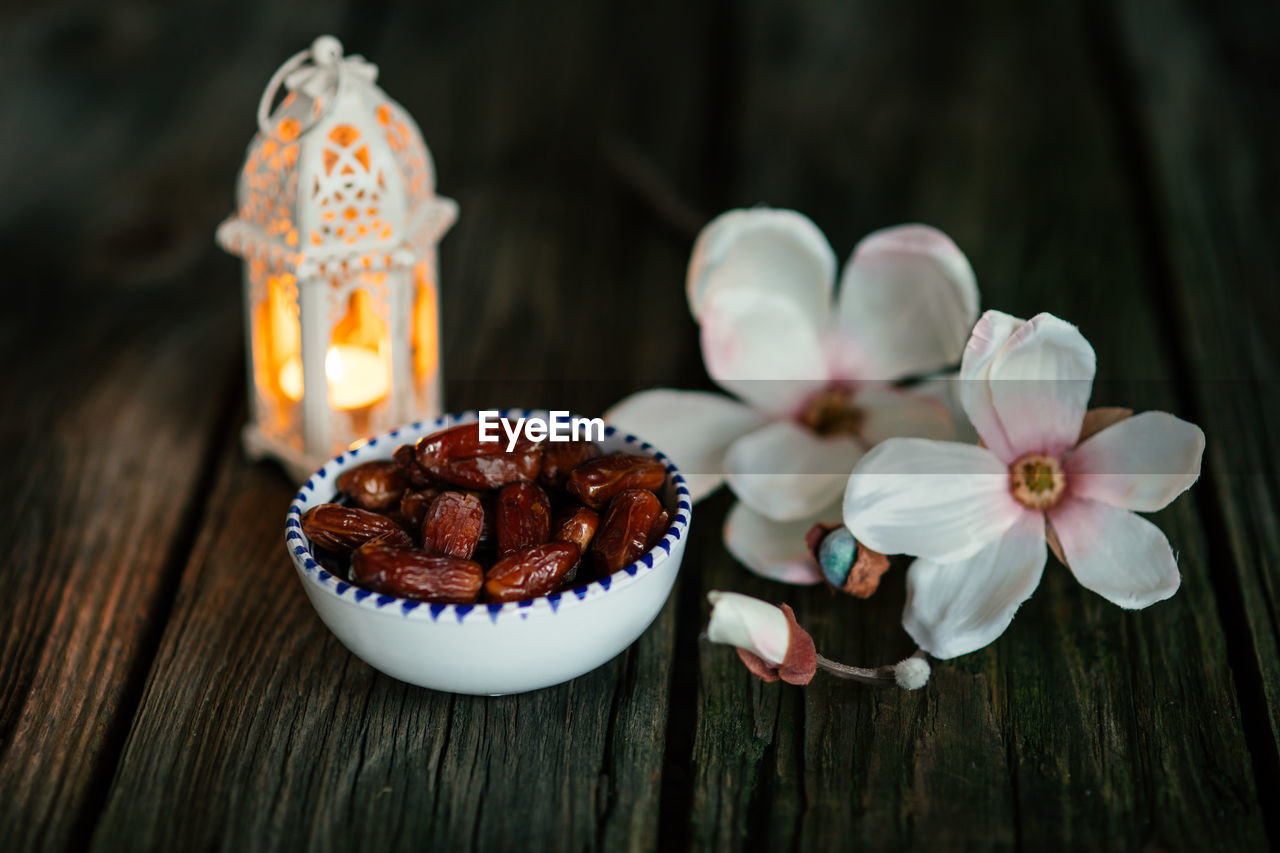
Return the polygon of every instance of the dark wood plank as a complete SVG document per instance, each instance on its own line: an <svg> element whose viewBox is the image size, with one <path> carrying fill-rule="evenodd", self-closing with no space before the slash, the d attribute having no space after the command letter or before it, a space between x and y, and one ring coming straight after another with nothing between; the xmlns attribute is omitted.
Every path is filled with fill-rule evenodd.
<svg viewBox="0 0 1280 853"><path fill-rule="evenodd" d="M657 790L635 789L635 761L661 754L661 719L671 623L669 611L628 655L565 687L500 698L462 697L414 688L379 674L349 654L316 618L281 552L281 516L262 507L287 505L293 490L273 467L246 464L231 447L177 601L95 843L99 849L347 849L358 843L378 849L420 847L426 840L445 849L509 844L526 833L556 847L594 846L598 837L616 839L620 846L643 846L652 829Z"/></svg>
<svg viewBox="0 0 1280 853"><path fill-rule="evenodd" d="M808 849L859 846L1136 848L1260 847L1266 841L1210 576L1223 568L1210 563L1195 500L1184 498L1156 518L1179 548L1184 582L1175 599L1140 613L1124 613L1084 590L1052 558L1041 587L998 643L978 653L937 665L932 684L922 693L878 692L820 677L805 690L754 683L730 652L702 648L690 836L697 845L737 849L759 843ZM1094 401L1181 410L1169 381L1176 338L1156 322L1142 281L1148 275L1130 182L1103 94L1113 84L1096 68L1092 34L1073 5L968 9L910 4L791 6L750 4L742 31L743 85L732 125L742 141L736 177L720 208L763 200L811 213L843 256L868 229L903 221L928 221L952 234L974 263L986 305L1026 316L1047 309L1079 324L1098 350L1100 374ZM898 625L903 599L902 572L894 572L874 599L863 604L756 580L708 545L702 583L793 603L826 655L856 663L893 662L912 648Z"/></svg>
<svg viewBox="0 0 1280 853"><path fill-rule="evenodd" d="M138 10L57 2L4 13L0 42L5 59L0 99L5 105L6 155L0 163L0 253L5 259L5 309L0 312L0 433L7 451L0 463L7 496L0 531L6 554L0 573L6 593L0 605L0 834L10 850L82 848L100 810L167 615L224 434L235 427L228 402L240 394L241 340L237 264L212 247L211 230L229 208L261 81L272 69L248 31L291 29L302 43L326 15L303 21L284 8L249 17L220 2ZM240 129L229 132L223 122L229 113L247 116Z"/></svg>
<svg viewBox="0 0 1280 853"><path fill-rule="evenodd" d="M96 835L95 848L250 849L312 848L651 849L656 843L675 624L674 601L626 655L567 685L509 698L456 697L406 686L376 673L346 653L310 610L282 547L282 520L292 489L272 467L247 465L229 445ZM683 341L650 332L685 314L679 286L649 293L650 282L678 282L685 257L607 170L601 141L618 136L669 161L675 174L689 167L679 139L702 122L697 51L661 67L638 61L667 25L652 9L620 13L588 3L549 18L540 8L507 6L457 10L446 18L406 3L388 11L361 49L383 64L382 82L419 116L438 159L442 191L460 199L463 217L442 248L446 362L451 407L551 404L599 413L624 386L675 370L695 352L690 323ZM678 43L692 45L703 25L694 17Z"/></svg>
<svg viewBox="0 0 1280 853"><path fill-rule="evenodd" d="M0 361L12 365L0 402L0 430L6 449L2 470L8 498L0 518L0 541L7 543L0 580L7 593L0 602L0 823L8 850L59 849L70 843L101 802L169 605L184 549L189 542L209 456L229 422L224 408L235 385L238 313L231 302L164 286L124 293L108 286L90 293L37 274L28 280L26 324L13 323L0 338Z"/></svg>
<svg viewBox="0 0 1280 853"><path fill-rule="evenodd" d="M1222 517L1216 538L1219 588L1235 647L1233 655L1261 791L1280 786L1280 528L1280 466L1274 449L1280 445L1280 400L1275 392L1280 372L1280 347L1270 326L1280 313L1280 257L1274 238L1280 228L1280 163L1275 152L1280 133L1280 67L1266 36L1280 27L1280 9L1252 4L1193 5L1127 2L1116 13L1120 30L1119 63L1133 77L1135 155L1151 185L1152 251L1165 274L1158 285L1166 300L1164 316L1188 350L1178 366L1206 424L1210 478L1200 495L1205 511ZM1272 815L1272 838L1280 838L1280 816Z"/></svg>

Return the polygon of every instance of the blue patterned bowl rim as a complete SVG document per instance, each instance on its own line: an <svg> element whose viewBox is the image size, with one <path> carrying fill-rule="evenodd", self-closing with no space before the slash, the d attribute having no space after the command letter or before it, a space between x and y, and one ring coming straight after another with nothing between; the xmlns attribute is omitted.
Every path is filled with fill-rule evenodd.
<svg viewBox="0 0 1280 853"><path fill-rule="evenodd" d="M477 410L456 414L447 414L433 421L418 421L368 439L337 456L316 471L298 491L289 508L285 526L285 544L290 556L309 583L336 597L370 610L400 614L403 618L458 623L486 618L495 625L507 619L539 618L588 605L606 595L618 595L620 590L641 582L669 557L674 546L687 536L693 502L685 479L668 456L646 441L605 424L605 438L620 437L627 448L636 448L666 465L668 482L676 488L676 511L663 538L631 564L609 576L561 592L524 601L500 604L482 603L463 605L435 604L375 593L355 586L333 575L317 562L300 524L301 515L314 504L323 503L316 495L322 484L332 483L341 472L355 463L390 458L402 434L425 435L459 424L476 421ZM498 411L501 418L546 414L546 409L507 409Z"/></svg>

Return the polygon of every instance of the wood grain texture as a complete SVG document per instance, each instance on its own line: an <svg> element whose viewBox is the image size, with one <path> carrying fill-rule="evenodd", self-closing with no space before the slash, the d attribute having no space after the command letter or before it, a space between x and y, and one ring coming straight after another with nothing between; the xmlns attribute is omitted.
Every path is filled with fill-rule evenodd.
<svg viewBox="0 0 1280 853"><path fill-rule="evenodd" d="M257 82L270 72L231 31L256 24L216 3L152 10L92 8L55 3L4 12L0 43L4 57L4 157L0 159L0 253L5 263L0 330L0 435L6 448L0 470L6 488L0 538L7 548L0 579L7 593L0 605L0 827L8 850L82 848L100 810L191 543L213 460L236 413L226 406L239 392L241 333L236 263L211 247L211 228L232 203L234 173L247 142ZM221 126L228 98L249 118L229 137ZM255 22L268 29L289 15L278 9ZM187 50L211 33L220 34L202 50ZM255 81L233 95L238 82Z"/></svg>
<svg viewBox="0 0 1280 853"><path fill-rule="evenodd" d="M674 599L637 645L608 665L569 684L525 695L494 698L451 696L397 684L350 656L319 622L299 588L282 545L282 518L292 491L273 468L245 465L229 447L94 841L95 849L345 849L357 844L375 849L651 849L656 843L675 624ZM402 98L415 114L429 116L451 105L458 124L425 131L440 160L441 190L459 198L464 216L442 252L444 360L452 408L532 404L599 413L627 385L673 368L689 345L663 336L637 334L685 314L679 289L647 297L648 282L679 280L684 256L606 170L600 140L609 133L672 150L679 131L697 122L698 93L676 63L659 73L611 54L610 44L634 51L655 25L638 11L618 17L585 3L568 17L548 19L535 9L512 10L495 25L468 12L416 42L438 20L415 6L396 7L370 39L369 54L392 56L380 79L398 97L395 79L424 81ZM585 67L602 70L589 86L578 79ZM432 76L447 66L455 77Z"/></svg>
<svg viewBox="0 0 1280 853"><path fill-rule="evenodd" d="M1274 13L1244 2L1081 4L674 3L511 2L286 4L208 0L151 7L59 1L0 12L1 199L0 430L5 501L0 530L0 837L5 850L566 849L1261 849L1280 838L1269 804L1280 781L1280 547L1275 384L1280 177ZM533 404L596 414L628 392L657 385L709 388L682 288L693 232L710 213L761 202L804 210L825 230L842 260L869 229L920 220L947 230L972 259L986 305L1026 316L1046 309L1080 325L1099 353L1095 403L1166 409L1203 425L1210 440L1203 482L1155 518L1178 550L1184 586L1170 602L1127 614L1082 589L1056 560L1005 636L987 650L937 665L924 692L875 690L819 676L806 690L751 680L729 650L702 642L708 588L726 588L792 604L827 656L862 665L896 661L913 649L901 626L904 561L867 603L754 579L724 552L719 529L733 497L724 491L700 505L678 591L650 630L620 659L565 686L509 698L454 697L399 684L354 659L321 625L298 586L279 537L291 487L275 467L244 462L233 432L242 419L237 263L212 247L212 230L228 209L260 89L277 63L325 30L381 66L380 83L416 117L435 156L441 192L460 200L463 217L442 245L444 359L450 408Z"/></svg>
<svg viewBox="0 0 1280 853"><path fill-rule="evenodd" d="M1275 158L1280 131L1280 94L1275 53L1259 39L1280 27L1277 9L1228 4L1215 10L1131 1L1118 9L1120 63L1132 74L1131 118L1135 135L1135 156L1149 181L1154 255L1168 274L1158 286L1168 300L1165 316L1183 345L1181 362L1187 396L1195 401L1210 439L1206 456L1209 479L1200 498L1206 513L1221 515L1221 558L1233 571L1218 581L1238 646L1237 673L1251 688L1247 694L1252 749L1261 787L1280 786L1280 539L1274 522L1280 512L1280 464L1274 451L1280 442L1280 346L1271 327L1280 312L1280 257L1274 236L1280 231L1280 165ZM1273 817L1272 832L1280 832L1280 817ZM1154 48L1152 33L1158 33L1161 49Z"/></svg>
<svg viewBox="0 0 1280 853"><path fill-rule="evenodd" d="M669 610L628 655L568 685L523 695L493 698L456 696L415 688L381 675L349 654L317 619L281 550L281 515L262 511L267 506L286 507L293 491L275 469L228 453L183 582L102 820L94 838L94 849L347 849L356 845L379 849L507 847L527 835L535 847L579 849L607 836L626 846L645 846L646 814L656 809L656 784L644 786L643 762L661 754L661 718L671 622Z"/></svg>
<svg viewBox="0 0 1280 853"><path fill-rule="evenodd" d="M58 260L26 297L38 322L15 326L0 338L0 362L17 365L0 401L0 434L6 447L3 469L7 508L0 516L0 540L6 543L6 557L0 564L0 583L7 591L0 603L0 820L7 850L56 849L74 842L81 820L91 819L109 779L171 597L176 569L189 542L204 468L214 437L230 425L224 406L234 383L237 315L232 304L157 292L85 292L48 279ZM57 323L56 347L51 345L50 325Z"/></svg>
<svg viewBox="0 0 1280 853"><path fill-rule="evenodd" d="M763 842L810 849L856 846L1175 848L1260 846L1265 836L1214 595L1204 537L1194 501L1184 498L1156 518L1180 550L1184 584L1176 598L1142 613L1124 613L1084 590L1052 559L1040 588L1001 640L981 652L937 665L933 682L922 693L878 692L820 677L804 691L753 682L724 648L703 648L690 831L695 844L735 850ZM1100 373L1094 401L1180 410L1168 376L1176 337L1155 322L1146 289L1132 285L1150 275L1135 226L1134 183L1126 173L1091 48L1092 33L1073 9L999 7L986 15L970 10L923 8L826 5L797 9L753 4L739 53L748 58L735 128L743 146L729 205L762 199L810 212L843 256L870 229L903 221L929 221L954 236L976 267L985 304L1025 316L1047 309L1079 324L1098 349ZM870 665L901 659L912 647L897 625L903 602L902 574L894 573L870 603L831 599L824 590L794 591L748 577L724 555L708 553L704 584L792 602L826 656Z"/></svg>

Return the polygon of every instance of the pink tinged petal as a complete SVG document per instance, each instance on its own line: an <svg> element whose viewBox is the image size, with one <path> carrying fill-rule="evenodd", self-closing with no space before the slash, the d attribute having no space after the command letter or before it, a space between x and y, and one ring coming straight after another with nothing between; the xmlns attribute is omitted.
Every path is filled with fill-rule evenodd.
<svg viewBox="0 0 1280 853"><path fill-rule="evenodd" d="M786 616L780 608L755 598L732 592L712 591L707 594L713 609L706 633L710 641L734 646L748 651L773 665L778 665L785 659L790 640L790 627Z"/></svg>
<svg viewBox="0 0 1280 853"><path fill-rule="evenodd" d="M910 437L940 440L952 440L956 438L955 425L949 412L937 398L907 390L901 390L876 384L859 389L853 403L862 412L863 420L859 433L865 444L872 446L892 437Z"/></svg>
<svg viewBox="0 0 1280 853"><path fill-rule="evenodd" d="M958 372L940 375L911 385L909 389L911 394L936 400L948 414L952 422L953 434L949 440L975 444L980 440L976 431L962 405L960 393L964 383L960 382Z"/></svg>
<svg viewBox="0 0 1280 853"><path fill-rule="evenodd" d="M972 333L962 358L958 393L962 407L983 443L1001 460L1010 463L1015 459L1008 437L996 411L989 379L992 366L1001 349L1017 329L1024 325L1025 321L1002 312L989 310L982 315Z"/></svg>
<svg viewBox="0 0 1280 853"><path fill-rule="evenodd" d="M1072 498L1065 501L1048 513L1063 549L1070 569L1083 586L1125 609L1140 609L1172 596L1180 586L1180 577L1168 539L1154 524L1126 510L1093 500Z"/></svg>
<svg viewBox="0 0 1280 853"><path fill-rule="evenodd" d="M655 389L634 394L617 403L605 415L606 421L622 430L646 440L668 455L686 478L693 500L697 502L724 483L725 451L738 438L763 424L763 417L749 407L720 394L710 392Z"/></svg>
<svg viewBox="0 0 1280 853"><path fill-rule="evenodd" d="M822 437L792 421L777 421L740 438L731 445L726 456L726 480L737 497L762 515L778 521L796 521L809 518L839 499L851 470L862 455L861 446L849 436Z"/></svg>
<svg viewBox="0 0 1280 853"><path fill-rule="evenodd" d="M907 600L903 618L904 628L922 649L939 658L951 658L978 650L994 641L1006 630L1019 606L1034 592L1040 580L1046 560L1044 517L1038 513L1024 513L1008 531L966 560L944 564L924 559L914 561L907 574Z"/></svg>
<svg viewBox="0 0 1280 853"><path fill-rule="evenodd" d="M859 242L842 274L836 320L840 330L862 354L865 372L857 379L895 379L938 369L958 362L978 315L978 293L975 277L967 258L947 235L927 225L905 225L875 231Z"/></svg>
<svg viewBox="0 0 1280 853"><path fill-rule="evenodd" d="M1163 412L1145 412L1116 423L1098 432L1078 446L1067 458L1064 465L1069 493L1133 511L1150 512L1160 510L1193 484L1199 477L1205 439L1200 427Z"/></svg>
<svg viewBox="0 0 1280 853"><path fill-rule="evenodd" d="M985 448L954 443L895 437L880 444L863 458L849 478L843 505L844 523L860 542L884 554L904 553L942 562L952 562L972 556L1005 532L1027 512L1010 495L1008 467Z"/></svg>
<svg viewBox="0 0 1280 853"><path fill-rule="evenodd" d="M687 287L690 309L695 319L702 322L710 295L723 289L737 289L787 297L814 327L824 328L828 323L836 264L835 254L824 235L810 219L795 211L763 207L725 212L704 227L697 238L688 268Z"/></svg>
<svg viewBox="0 0 1280 853"><path fill-rule="evenodd" d="M1010 335L991 365L989 376L993 403L1014 459L1027 453L1040 453L1057 456L1076 444L1086 412L1096 368L1096 358L1092 347L1076 327L1049 314L1039 314Z"/></svg>
<svg viewBox="0 0 1280 853"><path fill-rule="evenodd" d="M806 398L828 384L828 370L815 327L790 299L782 295L736 290L722 290L709 299L702 321L701 338L703 357L708 373L726 390L764 411L779 415L791 415Z"/></svg>
<svg viewBox="0 0 1280 853"><path fill-rule="evenodd" d="M805 534L818 521L839 522L840 506L838 502L808 518L787 522L774 521L756 512L739 500L730 511L724 524L723 535L726 548L736 559L754 573L769 579L791 584L808 585L821 583L823 576L805 540Z"/></svg>

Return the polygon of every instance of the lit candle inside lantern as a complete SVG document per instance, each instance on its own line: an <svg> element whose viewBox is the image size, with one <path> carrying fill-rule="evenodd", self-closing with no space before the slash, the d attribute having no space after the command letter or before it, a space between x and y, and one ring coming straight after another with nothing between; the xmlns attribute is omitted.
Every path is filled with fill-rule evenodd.
<svg viewBox="0 0 1280 853"><path fill-rule="evenodd" d="M334 345L327 351L325 367L331 404L336 408L347 410L368 406L385 396L389 390L389 379L385 365L376 352L364 347L349 345Z"/></svg>
<svg viewBox="0 0 1280 853"><path fill-rule="evenodd" d="M380 432L403 420L430 419L441 411L436 257L439 241L457 216L457 203L437 195L431 156L414 121L376 85L377 68L359 57L344 57L336 39L321 36L308 50L290 57L272 77L257 104L258 132L250 143L237 188L237 211L218 230L219 244L244 260L244 292L251 417L243 432L244 447L253 456L274 455L301 479L360 435Z"/></svg>
<svg viewBox="0 0 1280 853"><path fill-rule="evenodd" d="M367 348L353 345L340 344L329 347L326 355L325 368L331 406L338 409L349 410L369 406L389 393L389 379L385 364L376 352ZM280 388L290 400L301 400L303 392L301 358L293 357L282 366L279 376Z"/></svg>

